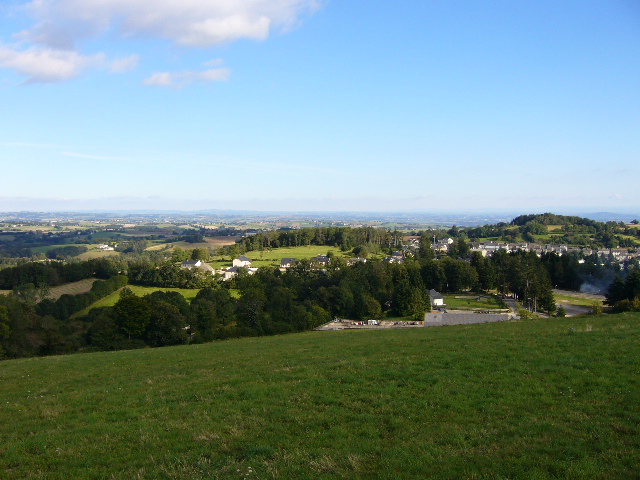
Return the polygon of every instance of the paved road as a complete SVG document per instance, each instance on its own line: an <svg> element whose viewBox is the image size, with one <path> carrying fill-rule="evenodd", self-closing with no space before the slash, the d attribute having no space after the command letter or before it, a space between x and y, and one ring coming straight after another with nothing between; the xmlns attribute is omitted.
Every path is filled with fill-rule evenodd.
<svg viewBox="0 0 640 480"><path fill-rule="evenodd" d="M504 302L511 311L513 316L516 316L518 308L516 300L512 298L506 298L502 300L504 301Z"/></svg>

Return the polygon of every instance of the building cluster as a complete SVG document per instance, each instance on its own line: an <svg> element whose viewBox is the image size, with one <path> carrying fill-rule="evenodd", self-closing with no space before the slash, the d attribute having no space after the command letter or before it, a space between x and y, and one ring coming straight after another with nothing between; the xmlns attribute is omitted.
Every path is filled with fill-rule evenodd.
<svg viewBox="0 0 640 480"><path fill-rule="evenodd" d="M479 252L484 256L489 256L499 250L504 250L508 252L517 251L522 251L533 252L540 256L546 253L554 253L560 256L568 254L579 254L584 257L596 254L600 258L608 258L614 261L621 262L629 261L635 259L640 258L640 252L631 251L627 248L609 248L595 249L584 247L576 246L532 243L522 242L509 243L505 242L470 242L471 251L475 251Z"/></svg>
<svg viewBox="0 0 640 480"><path fill-rule="evenodd" d="M224 269L215 269L206 263L199 260L186 260L181 263L181 268L190 269L195 268L215 274L220 274L223 280L228 280L236 276L240 268L245 268L248 274L252 275L259 269L255 267L250 267L253 262L250 258L244 256L240 256L232 260L232 266ZM321 269L329 265L330 261L330 257L326 255L319 255L310 259L310 263L313 268ZM281 259L279 270L283 272L295 265L298 260L297 258L288 257ZM366 262L367 259L355 258L346 263L351 265L359 261Z"/></svg>

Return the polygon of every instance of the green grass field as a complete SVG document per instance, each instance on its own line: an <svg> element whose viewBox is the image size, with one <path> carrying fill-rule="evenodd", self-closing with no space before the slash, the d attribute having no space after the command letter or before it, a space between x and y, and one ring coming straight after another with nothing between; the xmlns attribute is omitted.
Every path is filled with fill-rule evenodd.
<svg viewBox="0 0 640 480"><path fill-rule="evenodd" d="M46 297L55 300L56 300L64 294L76 295L79 294L89 292L96 279L94 278L87 279L84 279L77 282L73 282L50 288L50 294ZM0 294L9 294L12 290L0 290Z"/></svg>
<svg viewBox="0 0 640 480"><path fill-rule="evenodd" d="M91 245L89 244L84 244L68 243L70 244L49 245L37 247L31 247L31 251L34 253L45 253L51 249L57 248L61 248L69 246L82 246L89 247L90 249Z"/></svg>
<svg viewBox="0 0 640 480"><path fill-rule="evenodd" d="M111 256L116 256L123 255L119 252L115 251L104 251L93 248L88 251L77 256L75 259L80 260L88 260L97 258L101 258Z"/></svg>
<svg viewBox="0 0 640 480"><path fill-rule="evenodd" d="M423 329L320 332L226 341L199 345L6 361L0 367L2 421L0 428L0 478L5 479L287 479L622 479L639 478L640 468L640 314L617 316L538 320Z"/></svg>
<svg viewBox="0 0 640 480"><path fill-rule="evenodd" d="M502 302L493 296L474 294L467 295L457 294L453 294L449 295L446 295L444 300L446 308L451 309L499 309L505 308Z"/></svg>
<svg viewBox="0 0 640 480"><path fill-rule="evenodd" d="M557 304L567 304L580 306L591 307L594 303L598 305L603 305L603 301L600 299L584 297L577 295L571 295L559 294L554 292L554 298Z"/></svg>
<svg viewBox="0 0 640 480"><path fill-rule="evenodd" d="M131 285L126 286L131 289L135 295L142 297L142 296L158 291L175 291L181 293L189 302L195 298L200 289L191 289L169 288L148 287ZM120 290L119 290L99 300L89 307L75 314L74 317L85 315L92 309L94 308L110 306L114 306L119 299Z"/></svg>
<svg viewBox="0 0 640 480"><path fill-rule="evenodd" d="M248 252L244 255L253 260L252 267L273 266L279 266L282 258L296 258L300 260L307 259L321 255L326 255L330 250L337 256L343 256L349 259L353 254L342 252L339 248L327 246L321 246L309 245L311 246L289 247L276 248L268 250ZM217 269L232 267L232 258L228 257L224 258L218 257L208 264Z"/></svg>
<svg viewBox="0 0 640 480"><path fill-rule="evenodd" d="M59 298L64 294L75 295L85 293L90 291L93 284L96 280L95 278L88 278L90 279L85 279L50 288L50 293L47 297L55 300Z"/></svg>

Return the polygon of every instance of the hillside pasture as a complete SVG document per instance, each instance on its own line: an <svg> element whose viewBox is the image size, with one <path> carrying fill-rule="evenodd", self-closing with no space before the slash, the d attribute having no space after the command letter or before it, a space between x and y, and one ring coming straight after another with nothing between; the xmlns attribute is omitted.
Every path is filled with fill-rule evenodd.
<svg viewBox="0 0 640 480"><path fill-rule="evenodd" d="M215 237L205 237L205 242L191 243L183 241L179 241L155 245L148 248L148 250L161 250L167 247L171 249L178 247L184 250L191 250L196 248L213 249L214 250L223 246L231 245L235 244L239 236L219 236Z"/></svg>
<svg viewBox="0 0 640 480"><path fill-rule="evenodd" d="M85 279L75 282L68 283L63 285L52 287L50 289L50 294L46 297L51 299L56 300L65 294L76 295L89 292L91 290L93 283L97 280L94 278L88 278L90 279Z"/></svg>
<svg viewBox="0 0 640 480"><path fill-rule="evenodd" d="M161 288L155 287L150 287L131 285L127 285L127 288L131 289L134 294L141 297L156 291L161 291L165 292L170 291L174 291L179 293L184 296L187 301L192 301L200 290L200 289ZM75 317L85 315L94 308L103 307L110 307L116 304L120 297L120 290L119 290L99 300L92 305L74 315Z"/></svg>
<svg viewBox="0 0 640 480"><path fill-rule="evenodd" d="M640 314L569 319L554 319L431 328L319 332L225 341L199 345L14 360L2 363L0 397L3 413L0 441L0 479L155 479L395 479L404 478L473 479L571 479L610 480L640 477L640 448Z"/></svg>
<svg viewBox="0 0 640 480"><path fill-rule="evenodd" d="M34 253L45 253L51 249L60 248L71 246L77 247L82 246L89 248L91 248L91 244L68 243L68 244L47 245L43 246L35 247L31 247L31 251Z"/></svg>
<svg viewBox="0 0 640 480"><path fill-rule="evenodd" d="M100 250L94 247L88 251L81 254L75 258L79 260L87 260L106 257L123 255L119 252L115 251L106 251Z"/></svg>
<svg viewBox="0 0 640 480"><path fill-rule="evenodd" d="M280 266L282 258L295 258L299 260L309 259L321 255L327 255L329 251L333 252L336 256L342 256L346 258L350 258L352 254L343 252L338 247L308 245L310 246L286 247L251 251L243 254L253 260L252 267L275 266ZM209 264L216 269L231 267L233 258L228 257L217 257Z"/></svg>

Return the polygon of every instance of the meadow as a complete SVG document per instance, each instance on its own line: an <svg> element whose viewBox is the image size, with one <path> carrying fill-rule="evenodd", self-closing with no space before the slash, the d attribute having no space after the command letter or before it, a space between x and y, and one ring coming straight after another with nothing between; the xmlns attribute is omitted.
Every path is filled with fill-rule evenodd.
<svg viewBox="0 0 640 480"><path fill-rule="evenodd" d="M488 310L493 309L502 309L507 308L502 301L495 296L491 295L468 294L468 295L455 294L445 295L445 307L449 309L471 310L486 309Z"/></svg>
<svg viewBox="0 0 640 480"><path fill-rule="evenodd" d="M52 300L56 300L64 294L75 295L85 293L90 291L92 286L96 279L94 278L90 278L88 279L84 279L76 282L72 282L58 286L50 287L49 295L46 296ZM0 290L0 294L8 294L12 292L11 290Z"/></svg>
<svg viewBox="0 0 640 480"><path fill-rule="evenodd" d="M258 250L245 253L244 255L253 260L252 267L273 266L280 266L282 258L295 258L299 260L308 259L321 255L326 255L331 251L337 256L341 256L348 258L354 256L350 253L342 252L339 248L327 246L307 245L309 246L287 247L282 247L260 251ZM208 263L214 268L218 269L232 267L232 257L214 257L213 261Z"/></svg>
<svg viewBox="0 0 640 480"><path fill-rule="evenodd" d="M94 278L88 278L76 282L72 282L58 286L54 287L50 287L50 294L46 297L51 299L56 300L65 294L72 295L76 295L89 292L93 284L97 280Z"/></svg>
<svg viewBox="0 0 640 480"><path fill-rule="evenodd" d="M225 341L198 345L14 360L0 363L2 421L0 425L0 479L122 479L143 478L166 479L398 479L421 478L456 479L626 479L639 477L640 439L640 314L496 323L449 327L353 331L317 332Z"/></svg>
<svg viewBox="0 0 640 480"><path fill-rule="evenodd" d="M164 291L162 292L173 291L182 294L185 298L189 302L195 298L200 289L161 288L157 287L151 287L131 285L126 286L136 295L140 297L158 291ZM74 317L85 315L92 309L102 307L110 307L116 304L120 297L120 290L117 291L99 300L87 308L75 314Z"/></svg>

